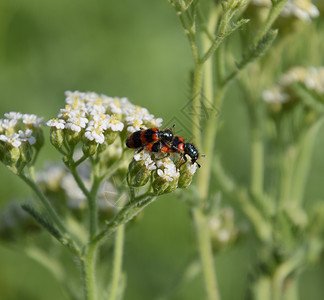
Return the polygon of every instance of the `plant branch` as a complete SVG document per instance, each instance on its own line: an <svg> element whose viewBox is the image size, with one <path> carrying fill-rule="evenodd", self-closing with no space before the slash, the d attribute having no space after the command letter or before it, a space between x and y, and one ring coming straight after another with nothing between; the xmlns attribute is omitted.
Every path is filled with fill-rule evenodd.
<svg viewBox="0 0 324 300"><path fill-rule="evenodd" d="M278 17L288 0L278 0L275 2L276 1L272 1L272 6L269 12L268 16L266 20L262 25L253 43L255 45L259 44L260 41L266 36L270 29L273 24Z"/></svg>
<svg viewBox="0 0 324 300"><path fill-rule="evenodd" d="M130 202L123 208L120 211L114 218L111 222L107 223L103 229L96 236L93 240L93 244L94 242L96 244L101 242L107 237L115 231L120 225L125 224L133 218L139 213L147 206L153 202L155 201L156 197L155 197L151 195L147 195L146 198L140 199L135 199L135 201Z"/></svg>
<svg viewBox="0 0 324 300"><path fill-rule="evenodd" d="M61 234L63 234L68 241L75 246L75 244L72 239L66 227L61 219L50 202L43 193L35 182L30 179L23 174L18 175L23 181L29 185L36 194L45 208L48 213L54 222Z"/></svg>

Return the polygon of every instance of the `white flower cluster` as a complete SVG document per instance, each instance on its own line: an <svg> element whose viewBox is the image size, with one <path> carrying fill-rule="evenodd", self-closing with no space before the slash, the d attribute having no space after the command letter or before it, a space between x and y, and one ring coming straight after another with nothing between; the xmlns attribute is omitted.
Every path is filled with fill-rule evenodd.
<svg viewBox="0 0 324 300"><path fill-rule="evenodd" d="M35 130L40 128L42 124L43 118L37 116L33 114L22 114L18 112L11 112L5 114L5 118L0 120L0 141L6 144L16 148L20 147L22 143L26 142L32 145L36 143L36 138L33 134Z"/></svg>
<svg viewBox="0 0 324 300"><path fill-rule="evenodd" d="M170 154L169 156L165 157L165 154L161 153L155 153L144 150L139 153L135 153L134 158L135 161L144 161L145 168L151 171L156 170L157 175L162 178L166 181L171 182L179 179L180 173L178 168L173 159L179 160L179 154L175 153ZM194 175L197 169L197 163L192 164L190 161L185 164L186 171L192 176Z"/></svg>
<svg viewBox="0 0 324 300"><path fill-rule="evenodd" d="M180 173L173 161L172 161L170 157L167 157L156 161L157 167L158 167L157 172L158 176L162 177L165 181L171 181L179 179Z"/></svg>
<svg viewBox="0 0 324 300"><path fill-rule="evenodd" d="M302 20L305 20L310 21L311 19L319 16L319 11L315 5L313 4L311 0L288 0L281 13L282 17L289 17L293 16L298 18ZM252 0L251 3L255 5L267 7L271 7L271 0Z"/></svg>
<svg viewBox="0 0 324 300"><path fill-rule="evenodd" d="M76 91L66 91L66 104L65 108L60 110L58 118L49 120L46 125L58 129L67 129L77 133L84 132L84 137L89 140L101 144L105 142L105 134L111 132L122 132L126 127L128 132L133 132L141 128L158 127L163 123L161 118L154 119L154 115L149 113L147 109L134 105L126 98L109 97L105 95L100 95L93 92L88 93Z"/></svg>
<svg viewBox="0 0 324 300"><path fill-rule="evenodd" d="M291 84L296 83L303 83L307 89L312 90L323 96L324 92L324 67L315 68L315 67L306 68L302 67L294 67L280 77L279 84L275 86L268 90L265 90L262 95L263 99L267 102L277 103L281 103L289 101L289 95L285 91Z"/></svg>

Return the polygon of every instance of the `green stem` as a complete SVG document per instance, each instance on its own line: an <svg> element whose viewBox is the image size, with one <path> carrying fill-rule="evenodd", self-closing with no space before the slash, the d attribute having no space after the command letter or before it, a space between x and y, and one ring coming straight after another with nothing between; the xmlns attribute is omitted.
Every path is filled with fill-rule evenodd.
<svg viewBox="0 0 324 300"><path fill-rule="evenodd" d="M298 160L296 160L296 165L292 180L293 182L292 184L293 188L291 192L293 200L300 204L301 204L307 179L314 146L317 136L319 130L323 124L324 119L322 118L314 124L306 133L302 139L300 144L299 151Z"/></svg>
<svg viewBox="0 0 324 300"><path fill-rule="evenodd" d="M216 181L219 185L222 192L238 202L243 212L247 217L253 226L253 227L258 238L265 243L271 242L272 235L272 231L271 226L264 218L261 213L253 204L246 191L238 188L236 183L226 174L220 162L220 160L216 155L213 162L213 169Z"/></svg>
<svg viewBox="0 0 324 300"><path fill-rule="evenodd" d="M252 170L251 179L251 189L252 193L258 196L259 196L263 194L263 189L264 167L264 148L261 134L260 129L256 128L252 128L252 144L251 159L252 165L251 172Z"/></svg>
<svg viewBox="0 0 324 300"><path fill-rule="evenodd" d="M122 272L122 267L123 249L124 239L125 229L125 225L120 225L116 231L115 242L114 256L113 271L111 289L109 300L116 300L119 290Z"/></svg>
<svg viewBox="0 0 324 300"><path fill-rule="evenodd" d="M253 299L259 300L272 300L271 298L272 294L271 283L271 278L270 278L267 276L261 276L261 277L257 279L256 283L253 284L253 289L252 287L253 295Z"/></svg>
<svg viewBox="0 0 324 300"><path fill-rule="evenodd" d="M304 251L300 250L297 252L287 260L282 263L277 269L274 275L272 285L272 300L283 300L285 279L286 281L288 277L288 276L299 267L301 266L304 259L305 255Z"/></svg>
<svg viewBox="0 0 324 300"><path fill-rule="evenodd" d="M282 159L282 164L281 181L280 194L279 201L279 205L282 206L283 204L291 199L292 184L292 180L294 172L294 167L296 159L296 147L294 146L289 146L287 150L284 153Z"/></svg>
<svg viewBox="0 0 324 300"><path fill-rule="evenodd" d="M108 223L96 236L93 240L93 243L97 244L101 242L107 237L115 231L120 225L125 224L133 218L139 213L147 206L153 202L157 198L150 195L148 197L140 200L140 201L136 200L131 202L123 208L120 211L111 222Z"/></svg>
<svg viewBox="0 0 324 300"><path fill-rule="evenodd" d="M95 236L97 232L98 223L97 194L101 181L96 177L95 177L88 200L89 210L89 241L91 241Z"/></svg>
<svg viewBox="0 0 324 300"><path fill-rule="evenodd" d="M205 131L204 151L205 157L203 165L204 167L200 169L198 173L197 184L199 191L200 198L206 201L208 195L210 180L210 175L212 166L213 158L214 147L218 125L217 116L218 110L214 108L211 110ZM224 89L220 89L217 94L214 101L216 107L219 107L223 97L225 91Z"/></svg>
<svg viewBox="0 0 324 300"><path fill-rule="evenodd" d="M203 267L204 281L208 300L219 300L220 298L214 266L214 260L212 250L211 242L208 225L208 221L206 217L202 212L200 208L197 207L193 209L193 217L195 222L198 241L200 255L201 261Z"/></svg>
<svg viewBox="0 0 324 300"><path fill-rule="evenodd" d="M176 11L186 35L187 35L190 46L192 51L193 57L195 62L198 63L199 59L199 54L197 45L196 40L196 26L195 22L193 22L188 12L188 11L183 11L181 5L177 4L174 0L170 0L171 5L175 8ZM187 22L184 15L184 12L189 20L189 25Z"/></svg>
<svg viewBox="0 0 324 300"><path fill-rule="evenodd" d="M74 163L75 167L82 163L84 161L90 156L83 154L83 156Z"/></svg>
<svg viewBox="0 0 324 300"><path fill-rule="evenodd" d="M68 247L75 255L79 255L80 251L78 246L73 239L65 225L59 216L50 202L40 189L38 185L32 180L24 175L25 174L20 174L19 177L25 182L29 185L36 194L44 206L46 210L50 216L60 232L65 237L66 241L64 245Z"/></svg>
<svg viewBox="0 0 324 300"><path fill-rule="evenodd" d="M260 40L264 37L271 27L275 21L278 17L288 0L282 0L273 4L269 12L268 16L266 20L262 25L262 26L259 31L257 36L255 39L253 44L256 45L258 44Z"/></svg>
<svg viewBox="0 0 324 300"><path fill-rule="evenodd" d="M43 193L35 182L23 174L19 174L20 178L29 185L36 194L53 220L55 224L61 232L62 233L66 235L69 235L67 229L52 205L50 202Z"/></svg>
<svg viewBox="0 0 324 300"><path fill-rule="evenodd" d="M95 275L95 269L97 250L97 246L93 243L88 246L84 256L81 261L83 278L84 280L85 296L85 300L96 300L97 298L96 284Z"/></svg>
<svg viewBox="0 0 324 300"><path fill-rule="evenodd" d="M78 186L81 190L87 199L91 196L89 191L84 184L84 183L79 175L77 170L76 167L70 167L71 174L72 174Z"/></svg>
<svg viewBox="0 0 324 300"><path fill-rule="evenodd" d="M201 150L201 130L200 126L201 122L201 99L202 83L202 79L203 65L198 63L195 66L193 82L193 86L192 95L193 99L192 104L193 114L192 119L193 129L193 133L194 141L199 150L200 148Z"/></svg>

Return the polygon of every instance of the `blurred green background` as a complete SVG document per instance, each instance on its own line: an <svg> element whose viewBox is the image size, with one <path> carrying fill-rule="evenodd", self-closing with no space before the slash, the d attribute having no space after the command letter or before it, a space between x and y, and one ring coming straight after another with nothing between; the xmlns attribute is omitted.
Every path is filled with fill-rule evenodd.
<svg viewBox="0 0 324 300"><path fill-rule="evenodd" d="M140 0L136 1L36 0L0 0L0 113L15 111L38 114L48 119L57 115L58 111L64 104L64 90L94 91L112 96L126 96L134 103L148 108L150 112L166 121L176 120L178 130L184 130L191 125L181 112L189 98L189 74L192 63L190 50L177 17L167 0L160 1ZM125 299L155 299L178 277L186 263L196 253L195 238L187 207L175 195L160 197L157 202L146 209L143 218L126 233L124 269L127 273L127 286ZM0 300L66 299L62 289L49 272L36 262L27 257L16 245L0 242ZM238 91L234 89L228 96L219 117L225 121L217 141L217 150L221 152L224 164L241 183L247 182L249 164L249 138L246 113ZM217 271L222 297L226 300L243 300L246 294L249 270L256 254L253 245L253 239L247 238L240 245L216 258ZM323 182L324 162L321 157L324 144L324 134L322 132L315 151L307 192L307 205L323 196ZM302 277L300 291L302 299L323 300L324 260L321 263L306 271ZM29 195L30 191L1 164L0 169L1 186L0 209L13 197ZM191 285L179 290L171 299L202 299L204 291L201 278L197 278ZM38 166L47 160L58 160L60 156L48 145L42 151Z"/></svg>

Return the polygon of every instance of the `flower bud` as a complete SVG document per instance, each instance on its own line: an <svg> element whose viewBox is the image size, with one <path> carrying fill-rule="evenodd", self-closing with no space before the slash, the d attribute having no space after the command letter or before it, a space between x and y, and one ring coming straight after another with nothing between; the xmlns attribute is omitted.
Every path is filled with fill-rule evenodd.
<svg viewBox="0 0 324 300"><path fill-rule="evenodd" d="M109 145L113 143L116 139L119 134L119 132L110 130L107 130L105 133L105 139L106 141Z"/></svg>
<svg viewBox="0 0 324 300"><path fill-rule="evenodd" d="M175 191L177 187L178 179L179 178L172 178L172 181L164 178L157 175L155 179L152 184L153 189L155 194L158 195L164 194L165 193L169 193Z"/></svg>
<svg viewBox="0 0 324 300"><path fill-rule="evenodd" d="M63 144L64 138L64 133L63 129L58 129L55 127L51 127L50 134L50 140L53 146L58 149L61 149Z"/></svg>
<svg viewBox="0 0 324 300"><path fill-rule="evenodd" d="M151 170L147 169L145 165L145 162L141 160L140 161L132 160L132 161L129 165L127 177L128 177L128 183L130 186L137 187L143 186L147 183L149 179L151 174Z"/></svg>
<svg viewBox="0 0 324 300"><path fill-rule="evenodd" d="M65 133L65 138L69 145L73 146L77 144L81 139L82 138L82 134L80 130L80 132L71 130L67 130Z"/></svg>
<svg viewBox="0 0 324 300"><path fill-rule="evenodd" d="M31 162L33 155L33 150L31 145L27 142L23 142L21 146L20 147L20 157L22 162L28 164L30 162Z"/></svg>
<svg viewBox="0 0 324 300"><path fill-rule="evenodd" d="M7 166L14 166L19 159L20 157L20 149L17 147L13 147L9 145L8 144L5 148L3 159L3 163Z"/></svg>
<svg viewBox="0 0 324 300"><path fill-rule="evenodd" d="M35 128L33 132L33 136L34 136L36 140L35 144L33 144L33 145L38 152L41 149L45 142L44 133L43 135L43 130L40 128Z"/></svg>
<svg viewBox="0 0 324 300"><path fill-rule="evenodd" d="M197 165L196 163L192 164L189 162L181 166L180 171L180 175L178 185L179 188L187 188L191 183L193 176L195 173L197 169Z"/></svg>
<svg viewBox="0 0 324 300"><path fill-rule="evenodd" d="M86 138L83 144L82 149L82 150L85 155L90 156L94 155L96 152L98 148L98 143L94 142L96 141L91 141L87 139Z"/></svg>

